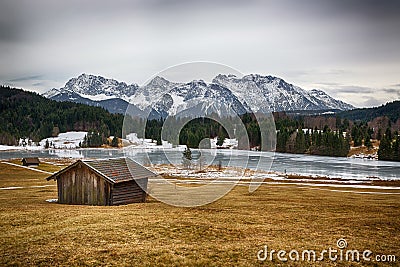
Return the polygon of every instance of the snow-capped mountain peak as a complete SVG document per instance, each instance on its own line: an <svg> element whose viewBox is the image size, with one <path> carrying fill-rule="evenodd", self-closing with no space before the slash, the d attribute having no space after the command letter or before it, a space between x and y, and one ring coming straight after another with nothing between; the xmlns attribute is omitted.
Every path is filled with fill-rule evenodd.
<svg viewBox="0 0 400 267"><path fill-rule="evenodd" d="M348 110L352 109L355 107L350 104L344 102L340 100L335 99L323 91L318 89L313 89L308 93L314 97L319 100L325 102L327 106L333 109Z"/></svg>
<svg viewBox="0 0 400 267"><path fill-rule="evenodd" d="M149 106L158 101L165 94L169 91L176 86L181 85L178 83L171 82L164 78L159 76L156 76L147 83L146 85L139 87L135 94L129 97L129 102L137 106L142 109L144 109Z"/></svg>
<svg viewBox="0 0 400 267"><path fill-rule="evenodd" d="M324 93L324 95L315 93L314 91L307 91L299 87L287 82L281 78L268 75L269 76L264 76L257 74L251 74L238 78L234 76L220 75L216 76L212 82L225 86L234 92L242 102L245 101L251 108L252 112L260 111L264 112L269 111L307 110L340 109L349 109L353 108L352 106L343 102L333 98Z"/></svg>
<svg viewBox="0 0 400 267"><path fill-rule="evenodd" d="M330 109L347 110L355 107L334 98L322 91L315 89L308 91L285 81L281 78L268 75L250 74L240 77L233 75L219 74L209 83L202 80L195 80L185 83L172 82L160 76L156 76L145 85L140 87L136 84L127 85L126 83L98 76L86 74L82 74L69 80L63 88L58 89L54 88L42 95L46 97L60 101L66 100L102 106L107 104L106 108L110 108L112 99L126 101L116 111L114 106L114 112L119 112L130 103L136 107L138 112L151 109L163 116L176 114L185 109L190 109L190 114L195 114L200 112L218 112L218 109L225 110L234 110L238 113L253 112L287 111L298 110L325 110Z"/></svg>
<svg viewBox="0 0 400 267"><path fill-rule="evenodd" d="M164 78L159 76L155 76L154 78L149 81L146 85L146 86L153 87L157 86L162 87L169 86L172 82L169 81Z"/></svg>
<svg viewBox="0 0 400 267"><path fill-rule="evenodd" d="M60 94L61 92L62 94L62 89L53 88L48 91L42 94L42 96L46 97L47 98L51 98L56 96Z"/></svg>
<svg viewBox="0 0 400 267"><path fill-rule="evenodd" d="M125 100L131 96L134 95L138 88L137 84L128 85L124 82L119 82L113 79L108 79L101 76L90 75L84 73L75 78L70 79L65 85L64 87L59 90L61 92L66 91L70 91L78 94L82 97L97 101L115 98L120 98Z"/></svg>

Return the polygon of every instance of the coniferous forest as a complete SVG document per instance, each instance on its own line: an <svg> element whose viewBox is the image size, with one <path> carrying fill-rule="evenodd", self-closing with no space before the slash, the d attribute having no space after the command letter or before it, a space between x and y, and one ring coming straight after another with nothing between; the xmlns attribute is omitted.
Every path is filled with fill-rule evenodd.
<svg viewBox="0 0 400 267"><path fill-rule="evenodd" d="M372 140L377 140L381 143L377 156L382 160L395 160L400 161L400 139L398 132L400 125L400 101L396 101L377 108L367 109L360 109L338 113L334 115L291 115L284 112L274 113L274 118L276 130L276 152L337 156L346 156L351 146L372 148ZM0 125L0 144L17 145L19 138L28 138L36 142L51 136L57 136L60 132L73 131L87 131L88 133L82 143L82 147L97 147L107 143L107 138L111 135L121 137L121 131L124 118L123 114L112 114L102 108L69 102L59 102L47 99L37 94L4 86L0 86L0 116L2 121ZM215 120L208 118L196 118L187 123L180 132L178 142L191 148L197 148L202 139L219 137L217 144L221 145L228 135L225 129ZM261 144L261 131L254 114L242 114L240 118L245 128L249 141L249 148L258 149ZM151 138L161 144L161 131L164 120L150 120L146 122L145 137L138 133L139 137ZM125 118L131 120L132 132L144 125L143 119ZM118 139L114 138L111 145L118 146Z"/></svg>
<svg viewBox="0 0 400 267"><path fill-rule="evenodd" d="M95 133L99 137L96 141L96 145L105 143L108 136L115 135L121 136L121 131L123 118L123 114L111 114L103 108L90 106L69 102L59 102L47 99L35 93L25 91L18 89L13 89L9 87L0 86L0 116L1 120L0 127L0 144L17 145L19 138L28 138L36 142L51 136L57 136L59 132L74 131L86 131Z"/></svg>
<svg viewBox="0 0 400 267"><path fill-rule="evenodd" d="M397 132L393 135L389 128L388 128L384 135L382 136L378 153L378 159L383 160L400 161L400 138Z"/></svg>
<svg viewBox="0 0 400 267"><path fill-rule="evenodd" d="M390 127L379 128L368 126L367 122L359 121L355 122L337 117L325 117L319 116L301 117L293 118L282 113L278 114L274 114L275 123L277 131L276 142L276 152L335 156L347 156L351 145L357 147L364 146L370 149L373 147L372 140L377 140L381 142L379 153L379 159L386 160L398 160L398 149L399 143L398 132L394 129ZM218 137L218 144L221 145L223 141L228 135L223 127L217 121L206 118L198 118L192 120L184 126L179 135L179 143L195 149L203 138L211 138ZM249 114L243 114L241 118L246 129L251 148L257 149L261 144L261 132L255 117ZM163 120L153 120L146 123L146 133L145 137L157 140L161 140L161 129L163 125Z"/></svg>

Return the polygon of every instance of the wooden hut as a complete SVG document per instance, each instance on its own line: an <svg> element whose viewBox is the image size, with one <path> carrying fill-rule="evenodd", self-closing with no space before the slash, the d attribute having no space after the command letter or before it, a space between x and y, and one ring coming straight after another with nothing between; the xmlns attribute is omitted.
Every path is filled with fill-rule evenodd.
<svg viewBox="0 0 400 267"><path fill-rule="evenodd" d="M39 166L40 162L38 157L26 157L21 160L24 167L25 166Z"/></svg>
<svg viewBox="0 0 400 267"><path fill-rule="evenodd" d="M117 158L115 159L87 160L79 160L71 165L45 179L53 179L57 181L58 195L58 203L67 204L106 205L116 205L143 202L145 202L148 179L157 175L138 163L128 158Z"/></svg>

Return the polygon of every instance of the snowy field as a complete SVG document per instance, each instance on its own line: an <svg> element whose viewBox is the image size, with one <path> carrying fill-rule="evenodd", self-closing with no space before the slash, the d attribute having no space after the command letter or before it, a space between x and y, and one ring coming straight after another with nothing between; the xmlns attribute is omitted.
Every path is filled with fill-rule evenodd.
<svg viewBox="0 0 400 267"><path fill-rule="evenodd" d="M157 140L155 140L140 138L137 135L137 133L131 133L126 136L126 138L124 141L124 145L133 145L134 147L141 148L163 148L165 149L174 148L173 144L163 140L161 146L157 146L156 141ZM234 149L238 147L238 140L236 139L232 139L226 138L223 143L222 146L217 146L217 144L218 138L216 137L212 139L210 139L210 147L211 149L222 148L227 148ZM177 148L183 149L187 146L183 145L179 145Z"/></svg>
<svg viewBox="0 0 400 267"><path fill-rule="evenodd" d="M49 137L44 139L39 142L39 145L35 144L32 140L27 140L19 139L19 145L17 146L0 145L0 151L19 150L38 150L45 149L46 142L47 140L49 144L49 148L56 149L74 149L79 148L80 143L83 142L85 136L88 132L80 131L76 132L73 131L69 132L61 133L56 137ZM187 146L181 145L176 147L172 144L168 142L163 140L161 145L157 145L156 140L140 138L137 135L137 133L131 133L126 136L126 139L123 139L123 143L124 147L128 146L131 148L146 149L150 148L151 149L155 148L170 149L175 148L178 150L182 150ZM210 145L212 149L219 148L228 148L233 149L237 148L238 144L238 140L226 138L224 141L222 146L217 146L217 137L210 140Z"/></svg>
<svg viewBox="0 0 400 267"><path fill-rule="evenodd" d="M79 144L83 141L85 136L88 132L80 131L78 132L73 131L69 132L61 133L56 137L49 137L44 139L39 142L39 145L35 144L32 140L27 140L19 139L19 145L16 146L0 145L0 151L19 150L40 150L45 149L46 142L47 140L49 144L49 148L56 149L75 149L80 147ZM127 135L127 139L123 139L124 146L129 146L132 148L144 149L149 148L162 148L167 149L174 148L172 144L166 141L162 141L162 145L160 146L157 145L155 140L148 139L138 138L136 133L132 133ZM178 146L178 149L182 147L184 148L186 146ZM113 136L109 137L113 139Z"/></svg>
<svg viewBox="0 0 400 267"><path fill-rule="evenodd" d="M18 146L14 146L0 145L0 151L15 150L40 150L45 148L46 140L49 142L50 148L63 149L73 149L79 147L79 143L83 141L84 137L88 132L78 132L70 131L72 132L61 133L56 137L52 137L46 138L40 141L38 145L30 140L25 139L20 139Z"/></svg>
<svg viewBox="0 0 400 267"><path fill-rule="evenodd" d="M46 139L49 143L51 148L64 149L69 149L78 148L80 143L81 142L82 142L87 132L81 132L71 132L61 133L56 137L52 137L44 139L40 141L40 145L44 148L46 143Z"/></svg>
<svg viewBox="0 0 400 267"><path fill-rule="evenodd" d="M0 151L5 151L14 150L18 150L23 149L23 147L17 146L16 146L0 145Z"/></svg>
<svg viewBox="0 0 400 267"><path fill-rule="evenodd" d="M124 146L128 146L138 148L173 148L172 144L168 142L163 140L161 145L157 146L156 140L140 138L137 135L137 133L129 133L123 141L124 142Z"/></svg>

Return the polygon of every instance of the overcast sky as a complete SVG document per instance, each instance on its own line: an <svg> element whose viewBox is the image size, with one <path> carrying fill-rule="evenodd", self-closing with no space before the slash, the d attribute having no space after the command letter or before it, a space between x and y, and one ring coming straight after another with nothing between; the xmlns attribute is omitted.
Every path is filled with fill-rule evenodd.
<svg viewBox="0 0 400 267"><path fill-rule="evenodd" d="M108 1L2 0L0 4L0 82L41 93L55 87L62 87L67 80L82 73L94 74L127 82L140 84L156 73L172 65L193 61L210 61L225 64L246 74L253 73L278 76L305 89L320 88L333 96L359 107L374 106L400 98L400 1L368 0L298 0L260 1L216 0L208 1L178 0Z"/></svg>

